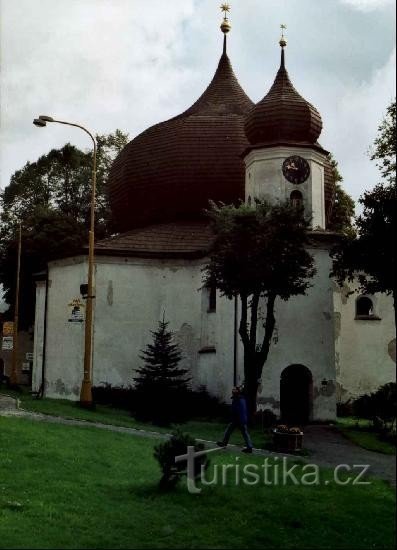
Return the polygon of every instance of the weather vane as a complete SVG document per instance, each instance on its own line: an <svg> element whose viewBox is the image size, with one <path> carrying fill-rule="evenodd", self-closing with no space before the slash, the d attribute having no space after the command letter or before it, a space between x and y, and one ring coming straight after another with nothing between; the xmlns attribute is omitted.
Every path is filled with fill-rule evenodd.
<svg viewBox="0 0 397 550"><path fill-rule="evenodd" d="M284 30L288 27L284 24L282 24L280 25L281 31L281 37L279 43L282 48L286 46L287 44L287 43L284 36Z"/></svg>
<svg viewBox="0 0 397 550"><path fill-rule="evenodd" d="M229 12L230 10L230 5L226 3L223 3L220 8L223 13L224 11L225 15L225 19L226 18L226 12Z"/></svg>

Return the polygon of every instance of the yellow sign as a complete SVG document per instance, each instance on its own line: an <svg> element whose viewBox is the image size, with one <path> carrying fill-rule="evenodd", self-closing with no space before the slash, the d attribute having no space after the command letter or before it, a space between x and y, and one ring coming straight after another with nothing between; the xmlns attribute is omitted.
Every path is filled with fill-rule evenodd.
<svg viewBox="0 0 397 550"><path fill-rule="evenodd" d="M3 325L3 336L6 337L13 336L14 332L14 323L12 322L4 322Z"/></svg>

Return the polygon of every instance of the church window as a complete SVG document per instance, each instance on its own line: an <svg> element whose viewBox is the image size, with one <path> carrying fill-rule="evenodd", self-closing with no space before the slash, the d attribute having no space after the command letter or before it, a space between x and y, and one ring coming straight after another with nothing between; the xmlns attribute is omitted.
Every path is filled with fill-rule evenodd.
<svg viewBox="0 0 397 550"><path fill-rule="evenodd" d="M381 319L374 313L374 307L372 299L367 296L359 296L356 301L356 319L373 319L377 320Z"/></svg>
<svg viewBox="0 0 397 550"><path fill-rule="evenodd" d="M250 205L251 207L252 201L251 196L249 196L247 202L249 207Z"/></svg>
<svg viewBox="0 0 397 550"><path fill-rule="evenodd" d="M216 310L216 302L217 298L216 293L216 288L215 284L212 284L208 286L208 312L215 312Z"/></svg>
<svg viewBox="0 0 397 550"><path fill-rule="evenodd" d="M290 202L293 207L298 208L302 207L303 205L303 197L301 192L296 190L293 190L290 196Z"/></svg>

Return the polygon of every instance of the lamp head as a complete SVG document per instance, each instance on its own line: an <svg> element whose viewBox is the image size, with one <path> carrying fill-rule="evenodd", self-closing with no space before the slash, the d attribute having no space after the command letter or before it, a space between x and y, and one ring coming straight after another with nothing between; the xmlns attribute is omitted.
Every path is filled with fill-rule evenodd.
<svg viewBox="0 0 397 550"><path fill-rule="evenodd" d="M37 119L37 118L33 120L33 124L38 127L44 127L46 126L46 122L45 121L40 119L41 118Z"/></svg>
<svg viewBox="0 0 397 550"><path fill-rule="evenodd" d="M39 120L46 122L52 122L55 120L52 117L44 115L40 115L39 118Z"/></svg>

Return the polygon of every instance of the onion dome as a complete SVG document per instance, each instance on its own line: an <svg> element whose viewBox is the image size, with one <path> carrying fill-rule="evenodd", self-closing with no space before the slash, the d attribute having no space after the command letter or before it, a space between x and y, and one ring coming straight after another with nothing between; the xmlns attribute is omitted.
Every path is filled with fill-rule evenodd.
<svg viewBox="0 0 397 550"><path fill-rule="evenodd" d="M285 66L284 48L287 44L283 35L280 41L281 51L281 64L273 84L269 92L248 114L245 125L245 133L252 147L268 143L282 143L315 144L322 130L322 121L319 112L297 92L291 82Z"/></svg>
<svg viewBox="0 0 397 550"><path fill-rule="evenodd" d="M237 80L226 52L226 31L225 27L223 53L212 81L200 98L185 112L167 121L154 125L132 140L121 152L112 165L109 180L109 196L114 220L118 231L128 231L135 227L156 223L200 219L203 215L203 210L209 207L209 200L235 203L244 198L245 167L241 155L248 145L244 130L244 119L254 104L244 92Z"/></svg>

